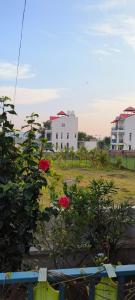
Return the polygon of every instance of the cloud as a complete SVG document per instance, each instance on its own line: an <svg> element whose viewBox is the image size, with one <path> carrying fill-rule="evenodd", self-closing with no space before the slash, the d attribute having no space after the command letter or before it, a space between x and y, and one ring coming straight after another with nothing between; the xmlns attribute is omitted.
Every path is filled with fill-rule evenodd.
<svg viewBox="0 0 135 300"><path fill-rule="evenodd" d="M33 104L50 101L51 100L58 99L60 96L62 89L54 89L56 88L48 89L41 89L25 88L19 87L17 88L16 99L16 104L23 104L28 105ZM14 92L14 87L12 86L1 86L0 89L0 96L5 96L5 95L11 98L12 100Z"/></svg>
<svg viewBox="0 0 135 300"><path fill-rule="evenodd" d="M84 33L88 35L92 35L104 37L108 37L112 38L115 37L120 39L130 46L135 52L135 18L134 16L124 15L120 15L116 14L118 15L113 15L110 19L104 22L93 25L87 26L85 29Z"/></svg>
<svg viewBox="0 0 135 300"><path fill-rule="evenodd" d="M17 65L15 63L5 62L0 62L0 79L5 80L11 80L15 79L17 70ZM32 78L36 75L32 72L31 67L29 64L23 64L19 66L19 74L18 78L21 79L25 79Z"/></svg>
<svg viewBox="0 0 135 300"><path fill-rule="evenodd" d="M115 54L119 54L121 51L119 49L115 48L106 48L102 49L97 49L93 51L93 55L94 54L98 56L98 58L101 58L114 55Z"/></svg>
<svg viewBox="0 0 135 300"><path fill-rule="evenodd" d="M128 0L128 3L127 0L106 0L102 1L102 2L101 4L101 0L99 0L99 3L89 4L87 4L82 7L84 11L88 12L91 11L95 10L106 11L110 11L115 9L122 8L122 6L125 6L134 0Z"/></svg>
<svg viewBox="0 0 135 300"><path fill-rule="evenodd" d="M110 21L107 24L107 22L94 25L95 26L88 26L88 27L85 32L85 33L94 35L105 36L111 36L111 37L119 35L122 33L120 29L121 28L117 28L116 25L112 24L114 23Z"/></svg>

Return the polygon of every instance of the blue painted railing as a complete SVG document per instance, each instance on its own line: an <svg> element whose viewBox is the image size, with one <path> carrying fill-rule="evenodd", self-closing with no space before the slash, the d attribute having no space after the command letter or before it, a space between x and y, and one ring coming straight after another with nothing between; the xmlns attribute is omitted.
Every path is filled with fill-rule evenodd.
<svg viewBox="0 0 135 300"><path fill-rule="evenodd" d="M0 285L4 286L7 285L19 283L27 284L28 290L28 300L33 300L33 287L36 282L38 282L38 272L15 272L11 273L0 273ZM89 268L85 268L81 269L80 268L66 269L62 269L52 270L58 273L62 273L66 275L77 277L84 276L91 276L95 278L107 277L108 276L106 271L102 268L100 273L100 268L98 267L87 267ZM118 286L118 300L123 300L124 298L124 284L126 279L130 276L134 277L135 279L135 265L123 265L119 266L116 266L115 271L117 276ZM60 291L60 295L59 300L64 300L64 285L60 284L59 287ZM94 285L93 287L90 291L89 296L89 300L93 300L94 298L94 287L95 289Z"/></svg>

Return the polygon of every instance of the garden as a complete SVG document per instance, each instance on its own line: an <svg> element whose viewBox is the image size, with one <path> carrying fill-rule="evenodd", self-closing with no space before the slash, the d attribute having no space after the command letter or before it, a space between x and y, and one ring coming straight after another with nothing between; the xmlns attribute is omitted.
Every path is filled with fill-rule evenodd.
<svg viewBox="0 0 135 300"><path fill-rule="evenodd" d="M65 161L62 156L70 154L66 151L53 158L45 153L44 149L47 142L42 133L41 126L38 120L38 115L34 113L26 117L26 124L22 127L25 137L24 142L17 146L14 139L19 135L11 121L11 116L16 115L14 107L9 98L3 96L0 100L0 107L1 111L0 118L0 272L5 272L9 277L13 271L25 271L39 268L38 261L36 265L32 263L32 259L28 261L24 258L29 256L29 250L33 245L40 251L46 253L46 268L51 264L53 269L67 268L83 268L87 266L95 266L100 267L107 263L115 265L123 263L120 254L120 250L123 251L122 241L124 237L126 228L132 226L135 220L131 210L132 203L123 198L122 201L116 201L118 193L118 186L113 182L114 176L110 177L100 176L102 171L104 175L104 168L113 175L117 172L126 172L122 167L119 159L114 166L108 159L106 152L102 151L95 154L93 150L87 163L87 165L90 161L92 176L86 175L87 179L84 184L83 178L77 173L72 172L72 178L65 175L65 171L69 170L69 165L64 165ZM1 295L1 299L16 299L14 294L11 298L7 289L3 285L0 291ZM82 152L85 150L80 150L81 161L83 161ZM74 151L70 153L76 162ZM84 166L78 166L82 173ZM37 141L36 135L41 134ZM66 299L72 299L70 294ZM60 173L63 172L63 179ZM122 176L127 173L121 173ZM76 286L76 290L80 287Z"/></svg>

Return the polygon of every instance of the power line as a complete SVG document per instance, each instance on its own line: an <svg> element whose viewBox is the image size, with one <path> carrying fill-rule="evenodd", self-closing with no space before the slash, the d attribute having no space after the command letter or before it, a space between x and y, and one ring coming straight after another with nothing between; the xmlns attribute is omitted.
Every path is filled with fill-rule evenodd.
<svg viewBox="0 0 135 300"><path fill-rule="evenodd" d="M23 30L25 17L26 7L27 0L24 0L24 4L22 18L21 26L20 37L19 45L18 54L17 65L16 72L16 76L14 90L13 101L15 105L16 96L16 93L18 81L19 68L20 62L21 50L22 46Z"/></svg>

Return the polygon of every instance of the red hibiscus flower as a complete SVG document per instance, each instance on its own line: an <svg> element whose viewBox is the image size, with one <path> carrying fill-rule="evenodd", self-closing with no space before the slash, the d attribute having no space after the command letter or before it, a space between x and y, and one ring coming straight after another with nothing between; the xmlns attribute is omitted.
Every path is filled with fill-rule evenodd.
<svg viewBox="0 0 135 300"><path fill-rule="evenodd" d="M68 208L70 205L70 198L66 196L64 196L62 197L58 200L59 207L60 206L64 208Z"/></svg>
<svg viewBox="0 0 135 300"><path fill-rule="evenodd" d="M40 169L46 172L49 170L50 166L50 162L47 160L43 160L43 159L39 161L39 169Z"/></svg>

